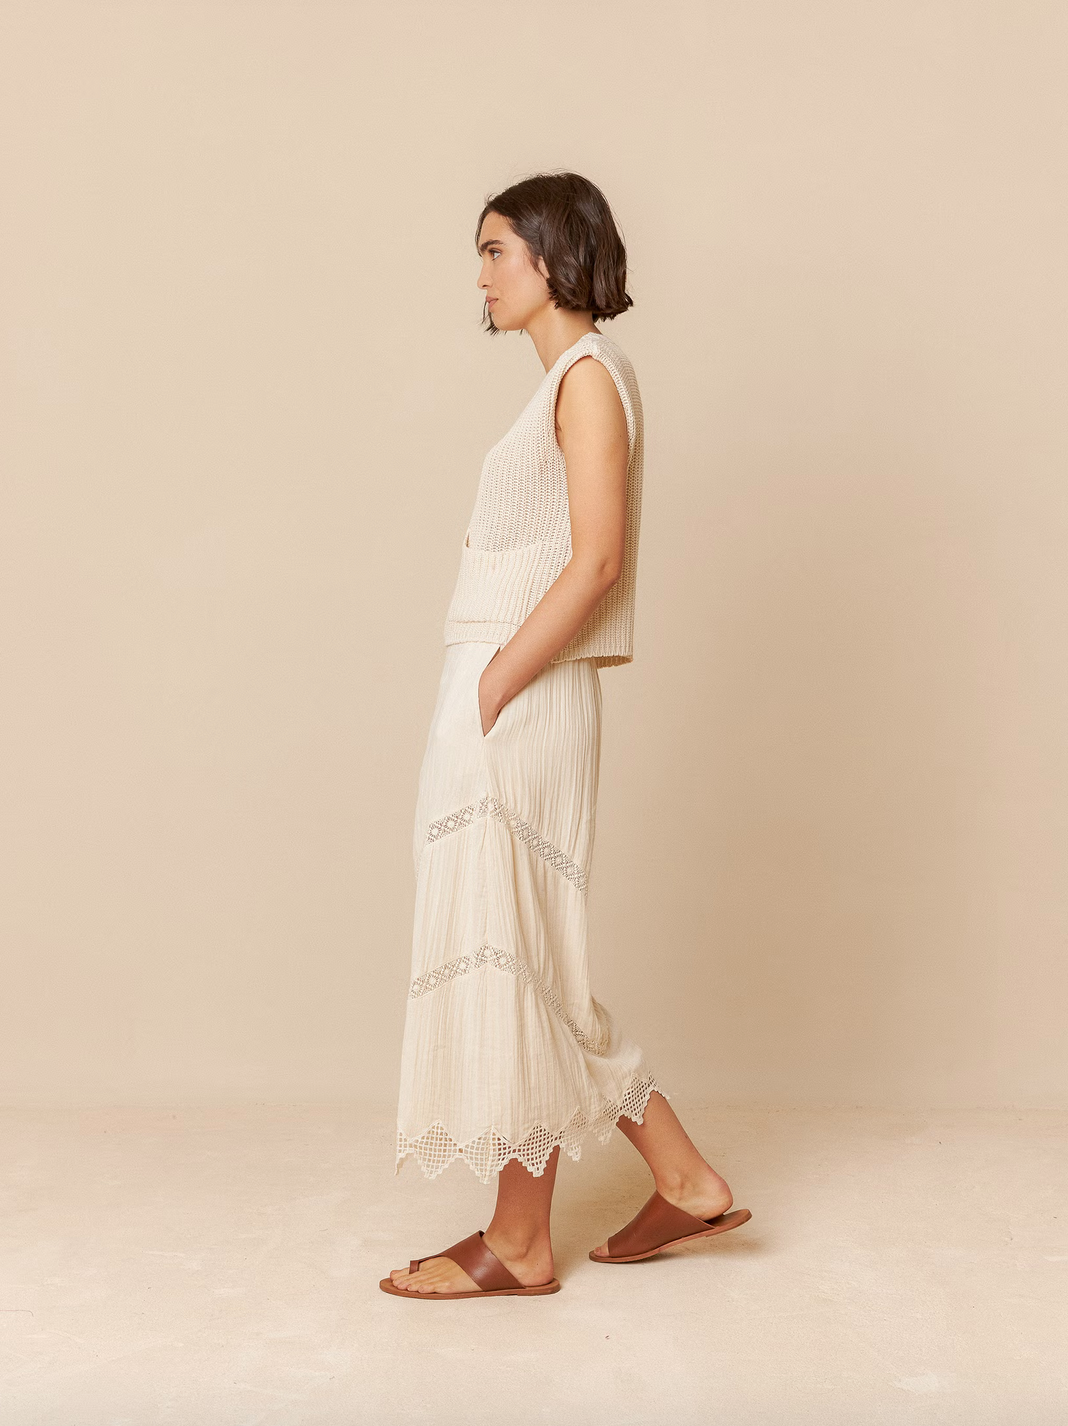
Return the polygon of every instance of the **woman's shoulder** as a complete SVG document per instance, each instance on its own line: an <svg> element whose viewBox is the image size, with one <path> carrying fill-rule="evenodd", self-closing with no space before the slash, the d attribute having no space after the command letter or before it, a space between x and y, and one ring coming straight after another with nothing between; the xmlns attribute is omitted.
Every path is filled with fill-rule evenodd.
<svg viewBox="0 0 1068 1426"><path fill-rule="evenodd" d="M610 335L606 332L599 330L589 335L597 346L606 350L618 359L629 362L630 358L628 352Z"/></svg>
<svg viewBox="0 0 1068 1426"><path fill-rule="evenodd" d="M606 333L600 331L590 334L589 354L599 357L613 374L622 380L630 392L636 394L638 387L637 378L633 363L628 352Z"/></svg>
<svg viewBox="0 0 1068 1426"><path fill-rule="evenodd" d="M585 334L570 351L566 368L569 372L576 364L581 367L591 365L580 360L584 356L593 356L602 369L596 380L590 372L586 378L580 379L577 390L586 394L575 398L581 402L608 399L605 393L615 390L626 421L629 441L633 450L642 418L640 396L634 370L627 353L613 340L604 333L598 331ZM559 415L559 403L553 401L557 408L554 418ZM611 380L606 382L606 374Z"/></svg>
<svg viewBox="0 0 1068 1426"><path fill-rule="evenodd" d="M565 353L555 373L558 382L584 356L592 356L598 359L615 375L623 377L630 386L637 386L633 364L626 350L605 332L595 331L586 334Z"/></svg>

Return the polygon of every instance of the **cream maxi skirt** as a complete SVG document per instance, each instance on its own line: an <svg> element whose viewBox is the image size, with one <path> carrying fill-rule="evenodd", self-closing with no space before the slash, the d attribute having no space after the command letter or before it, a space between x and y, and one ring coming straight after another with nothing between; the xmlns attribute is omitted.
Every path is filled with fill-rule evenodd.
<svg viewBox="0 0 1068 1426"><path fill-rule="evenodd" d="M402 1047L395 1174L409 1154L431 1180L459 1156L485 1184L512 1158L540 1177L557 1144L575 1161L591 1131L604 1144L621 1114L641 1124L650 1092L660 1090L638 1046L618 1030L607 1009L591 996L587 955L587 899L595 830L601 723L600 674L592 658L548 664L504 706L487 734L481 733L478 680L500 645L470 641L448 645L419 781L414 836L416 895L411 971Z"/></svg>

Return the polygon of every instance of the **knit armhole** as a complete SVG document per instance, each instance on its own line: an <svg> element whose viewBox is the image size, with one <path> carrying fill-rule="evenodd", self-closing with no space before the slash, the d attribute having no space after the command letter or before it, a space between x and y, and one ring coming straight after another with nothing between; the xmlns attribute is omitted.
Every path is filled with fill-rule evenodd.
<svg viewBox="0 0 1068 1426"><path fill-rule="evenodd" d="M562 369L550 393L548 414L549 432L553 442L556 443L555 411L561 382L564 374L573 365L584 357L591 357L601 363L609 373L613 380L624 412L628 435L628 466L634 453L635 443L635 427L634 414L629 393L621 373L617 370L614 362L606 359L605 354L592 350L577 352Z"/></svg>

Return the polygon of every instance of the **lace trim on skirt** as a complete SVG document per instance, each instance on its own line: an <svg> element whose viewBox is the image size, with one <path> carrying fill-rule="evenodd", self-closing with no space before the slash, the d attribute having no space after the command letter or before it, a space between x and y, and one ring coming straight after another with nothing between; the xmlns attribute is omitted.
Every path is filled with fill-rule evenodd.
<svg viewBox="0 0 1068 1426"><path fill-rule="evenodd" d="M458 1144L440 1123L436 1123L417 1137L410 1138L398 1129L395 1175L406 1155L414 1155L425 1177L433 1180L454 1160L462 1157L482 1183L487 1183L511 1159L519 1160L535 1177L542 1176L551 1153L559 1144L574 1162L580 1159L584 1140L592 1132L602 1144L607 1142L618 1119L624 1114L636 1123L642 1123L649 1096L654 1090L671 1098L646 1071L633 1079L617 1102L606 1101L592 1116L579 1110L562 1130L553 1132L537 1124L521 1143L513 1144L494 1129L487 1130L465 1144Z"/></svg>
<svg viewBox="0 0 1068 1426"><path fill-rule="evenodd" d="M529 823L497 797L485 795L478 802L468 804L430 824L426 836L424 846L469 825L477 818L492 816L502 823L519 840L525 842L534 853L560 872L585 895L588 891L588 873L566 853L543 836Z"/></svg>
<svg viewBox="0 0 1068 1426"><path fill-rule="evenodd" d="M457 976L470 973L484 965L491 965L500 970L511 973L524 980L539 992L549 1006L570 1030L582 1047L590 1053L599 1055L604 1053L610 1040L607 1032L595 1039L587 1035L567 1011L556 992L513 952L484 944L476 952L459 957L427 972L413 981L409 991L409 998L415 998L431 991Z"/></svg>

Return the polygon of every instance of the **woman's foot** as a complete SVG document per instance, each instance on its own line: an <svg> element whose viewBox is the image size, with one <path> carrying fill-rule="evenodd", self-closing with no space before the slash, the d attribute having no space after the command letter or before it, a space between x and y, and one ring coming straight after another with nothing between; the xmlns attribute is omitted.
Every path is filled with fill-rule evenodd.
<svg viewBox="0 0 1068 1426"><path fill-rule="evenodd" d="M706 1219L726 1212L733 1204L733 1197L725 1180L710 1168L701 1178L668 1185L655 1184L656 1189L666 1201L699 1218ZM607 1242L593 1249L596 1255L610 1256Z"/></svg>
<svg viewBox="0 0 1068 1426"><path fill-rule="evenodd" d="M554 1265L551 1244L548 1234L532 1240L511 1238L491 1226L483 1234L484 1243L523 1286L543 1285L554 1279ZM414 1275L406 1269L391 1270L389 1276L394 1285L409 1291L429 1293L436 1292L477 1291L479 1286L459 1265L449 1258L435 1257L425 1259Z"/></svg>

